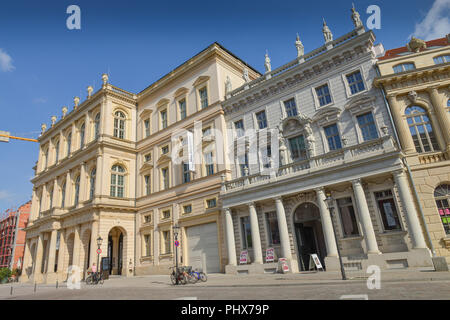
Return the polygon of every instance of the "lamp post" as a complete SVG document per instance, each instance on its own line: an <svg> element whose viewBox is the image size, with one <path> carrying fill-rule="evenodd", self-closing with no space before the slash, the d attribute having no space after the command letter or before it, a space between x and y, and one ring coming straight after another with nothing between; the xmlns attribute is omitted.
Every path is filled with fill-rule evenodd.
<svg viewBox="0 0 450 320"><path fill-rule="evenodd" d="M97 239L97 244L98 248L97 253L98 256L97 261L97 272L99 272L100 268L99 262L100 256L100 250L102 243L103 240L100 235Z"/></svg>
<svg viewBox="0 0 450 320"><path fill-rule="evenodd" d="M175 258L176 270L175 274L176 278L176 283L174 284L178 285L179 284L178 281L179 277L178 276L178 247L179 246L175 245ZM175 243L174 241L174 245L177 240L178 242L178 235L180 227L179 226L175 224L173 227L173 232Z"/></svg>
<svg viewBox="0 0 450 320"><path fill-rule="evenodd" d="M347 280L343 264L341 254L337 237L335 227L333 222L332 221L332 226L336 244L337 250L340 266L342 278L342 280ZM331 218L333 217L333 204L334 200L330 194L328 194L325 200L330 214Z"/></svg>

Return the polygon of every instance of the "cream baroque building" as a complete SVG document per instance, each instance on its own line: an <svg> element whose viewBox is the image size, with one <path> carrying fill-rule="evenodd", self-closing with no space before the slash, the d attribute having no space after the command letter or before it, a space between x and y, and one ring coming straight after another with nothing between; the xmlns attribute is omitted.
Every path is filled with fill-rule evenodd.
<svg viewBox="0 0 450 320"><path fill-rule="evenodd" d="M402 149L405 155L405 159L410 168L413 187L417 194L416 205L426 218L423 226L426 231L428 244L437 256L446 257L447 263L450 262L450 134L450 34L445 37L425 42L419 39L414 38L404 47L388 50L384 56L379 59L378 64L380 75L374 82L385 91Z"/></svg>
<svg viewBox="0 0 450 320"><path fill-rule="evenodd" d="M393 138L393 129L381 91L373 86L376 58L372 31L365 32L361 22L353 11L355 29L347 34L334 40L331 31L325 23L323 30L325 45L304 55L302 42L297 38L296 44L298 55L296 59L272 71L268 55L266 55L266 72L264 76L249 82L231 92L223 103L227 128L235 132L229 139L235 142L227 152L236 158L230 159L232 174L223 185L221 196L226 220L225 229L229 260L225 270L230 273L261 273L273 271L277 268L276 262L266 261L266 249L274 248L277 257L287 258L292 271L309 270L310 254L316 253L327 270L339 270L338 253L339 246L345 269L365 269L370 265L377 265L382 268L432 267L431 254L425 242L418 214L414 206L401 151ZM240 264L241 251L248 251L251 263ZM332 211L328 210L325 200L329 193L334 201ZM277 129L275 139L263 138L269 129ZM280 167L272 166L278 161L269 159L279 152ZM256 160L252 162L252 146L258 150ZM257 133L249 137L246 131L250 129Z"/></svg>
<svg viewBox="0 0 450 320"><path fill-rule="evenodd" d="M108 257L110 274L131 276L135 274L168 273L168 266L174 265L173 227L176 223L180 228L179 262L214 272L224 271L225 262L219 194L223 175L230 171L225 162L217 162L216 158L223 153L223 144L215 140L214 131L224 128L224 118L220 103L231 86L238 87L244 83L243 73L252 80L261 75L217 43L210 46L138 94L132 94L108 83L108 75L103 75L103 87L93 94L93 87L88 87L88 98L80 105L80 98L75 96L73 110L68 113L65 106L60 121L53 115L50 129L43 123L39 153L33 182L32 212L28 227L22 281L48 282L65 281L68 276L68 267L74 265L80 267L80 277L85 278L87 269L97 260L97 237L103 238L100 257ZM194 167L174 162L172 154L175 141L171 136L179 129L194 131L194 123L199 123L200 159ZM182 153L174 156L183 157Z"/></svg>

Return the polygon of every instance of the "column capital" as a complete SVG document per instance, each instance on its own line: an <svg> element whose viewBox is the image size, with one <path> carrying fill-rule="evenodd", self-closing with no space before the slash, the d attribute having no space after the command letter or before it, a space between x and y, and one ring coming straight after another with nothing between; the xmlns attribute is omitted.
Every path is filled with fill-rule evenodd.
<svg viewBox="0 0 450 320"><path fill-rule="evenodd" d="M283 198L282 200L282 196L277 196L272 199L276 202L282 202Z"/></svg>
<svg viewBox="0 0 450 320"><path fill-rule="evenodd" d="M351 179L352 186L358 185L362 185L362 180L361 178L357 178L352 180Z"/></svg>
<svg viewBox="0 0 450 320"><path fill-rule="evenodd" d="M325 193L325 191L324 187L318 187L313 189L317 192L321 192Z"/></svg>
<svg viewBox="0 0 450 320"><path fill-rule="evenodd" d="M390 100L396 100L396 99L398 95L397 93L390 93L386 95L386 98Z"/></svg>
<svg viewBox="0 0 450 320"><path fill-rule="evenodd" d="M395 178L399 178L404 176L404 170L402 169L398 169L400 170L396 170L392 172L392 173L394 177Z"/></svg>
<svg viewBox="0 0 450 320"><path fill-rule="evenodd" d="M248 202L247 205L247 206L251 207L255 207L255 205L256 205L254 201L250 201L252 202Z"/></svg>

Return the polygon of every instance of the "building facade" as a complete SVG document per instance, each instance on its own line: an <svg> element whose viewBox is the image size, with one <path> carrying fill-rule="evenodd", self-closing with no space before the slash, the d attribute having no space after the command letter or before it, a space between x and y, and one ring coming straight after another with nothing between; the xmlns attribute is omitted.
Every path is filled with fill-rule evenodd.
<svg viewBox="0 0 450 320"><path fill-rule="evenodd" d="M427 243L437 256L445 257L448 264L450 260L450 130L450 36L425 42L419 39L414 38L404 47L388 50L384 56L377 63L380 75L374 82L385 91L394 123L406 162L410 168L412 186L417 194L416 205L423 214L425 220L423 226L427 233Z"/></svg>
<svg viewBox="0 0 450 320"><path fill-rule="evenodd" d="M277 259L266 261L266 250L273 247L276 257L286 258L293 272L309 269L310 255L316 253L327 270L339 270L338 245L347 269L366 269L368 265L377 265L381 268L417 267L432 266L431 256L426 244L408 182L401 151L396 144L387 108L380 90L373 86L376 58L373 32L365 31L357 13L353 10L354 30L336 40L324 21L323 33L326 44L304 55L303 44L296 38L297 58L272 71L269 58L266 54L265 76L249 82L231 92L223 103L227 128L235 133L229 139L234 141L227 153L235 157L230 160L232 172L223 185L221 196L226 221L225 228L229 260L225 270L230 273L261 273L275 270ZM242 251L247 251L251 262L242 264L239 258ZM330 194L333 204L330 211L325 201ZM279 160L273 158L279 151Z"/></svg>
<svg viewBox="0 0 450 320"><path fill-rule="evenodd" d="M0 222L0 268L22 269L22 265L24 253L25 237L25 231L23 231L27 224L31 207L31 201L30 201L20 206L17 210L10 209L5 212L5 217Z"/></svg>
<svg viewBox="0 0 450 320"><path fill-rule="evenodd" d="M82 280L90 266L106 256L110 274L128 276L137 274L168 273L168 266L174 265L173 227L178 224L180 232L179 262L215 272L224 271L224 246L219 196L223 174L228 170L224 161L217 162L217 156L223 157L223 143L214 139L214 131L224 128L224 118L220 103L224 98L226 86L244 84L243 73L254 79L260 74L215 42L210 46L138 94L130 93L108 83L108 76L104 73L102 88L94 93L92 87L88 87L88 98L80 104L80 98L75 96L73 109L70 113L65 106L60 121L53 115L50 129L44 123L39 139L40 149L35 171L31 216L27 231L27 247L21 281L47 282L64 281L69 277L69 266L76 266ZM195 141L199 143L199 161L188 159ZM98 237L102 238L101 253L97 255Z"/></svg>

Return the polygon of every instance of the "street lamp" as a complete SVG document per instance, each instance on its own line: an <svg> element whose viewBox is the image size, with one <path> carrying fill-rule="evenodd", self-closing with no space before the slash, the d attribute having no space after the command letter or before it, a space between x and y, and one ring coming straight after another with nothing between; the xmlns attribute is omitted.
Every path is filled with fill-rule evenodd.
<svg viewBox="0 0 450 320"><path fill-rule="evenodd" d="M347 280L343 264L339 246L336 233L335 227L333 221L331 222L332 226L336 244L337 248L338 256L340 264L341 273L342 277L342 280ZM334 200L331 195L332 194L328 194L325 200L330 214L331 219L333 216L333 212Z"/></svg>
<svg viewBox="0 0 450 320"><path fill-rule="evenodd" d="M179 246L175 245L175 255L176 273L175 272L176 279L176 283L174 284L178 285L179 284L178 281L178 247ZM179 226L175 224L173 227L173 233L175 241L178 241L178 236L180 228Z"/></svg>
<svg viewBox="0 0 450 320"><path fill-rule="evenodd" d="M98 248L97 252L98 256L97 263L97 272L99 272L100 268L100 264L99 266L100 260L99 261L100 257L100 250L102 243L103 240L100 235L97 239L97 244Z"/></svg>

